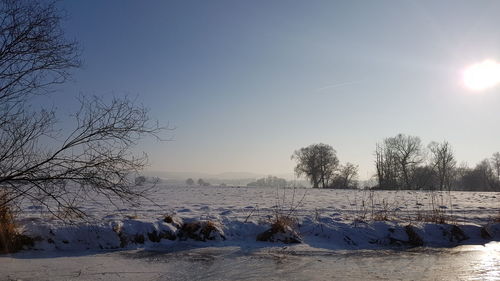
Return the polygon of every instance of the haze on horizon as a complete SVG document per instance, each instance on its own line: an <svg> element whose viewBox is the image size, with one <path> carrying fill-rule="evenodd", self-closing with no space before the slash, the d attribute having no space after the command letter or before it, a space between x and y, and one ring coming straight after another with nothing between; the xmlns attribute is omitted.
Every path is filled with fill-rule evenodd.
<svg viewBox="0 0 500 281"><path fill-rule="evenodd" d="M368 179L374 172L374 149L377 142L400 133L419 136L424 143L447 140L453 147L458 161L473 165L499 150L500 88L494 83L487 88L463 80L467 67L486 61L500 62L499 1L172 1L94 1L59 2L60 6L68 12L65 30L70 38L78 38L83 47L84 68L74 74L73 81L52 95L51 103L65 113L78 104L74 100L79 93L115 96L126 94L135 97L150 109L153 117L176 129L167 133L173 141L161 142L147 141L139 148L149 154L152 170L218 173L233 171L263 174L291 174L295 163L290 158L294 150L315 143L331 144L336 150L340 161L359 164L361 179Z"/></svg>

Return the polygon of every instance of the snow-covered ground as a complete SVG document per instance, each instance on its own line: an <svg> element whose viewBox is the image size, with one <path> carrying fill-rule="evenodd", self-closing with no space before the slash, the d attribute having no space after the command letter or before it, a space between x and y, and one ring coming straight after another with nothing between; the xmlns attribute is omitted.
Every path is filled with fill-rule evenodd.
<svg viewBox="0 0 500 281"><path fill-rule="evenodd" d="M276 213L296 218L298 223L297 233L302 242L301 249L378 249L390 247L403 247L414 244L410 232L414 232L425 246L451 246L461 244L483 244L491 240L500 241L500 224L489 224L500 211L500 193L468 192L434 193L423 191L376 191L346 190L286 189L233 187L212 187L157 186L150 201L142 200L141 205L114 207L104 200L82 203L83 208L91 215L93 222L76 225L67 225L54 218L38 206L27 206L19 221L27 235L38 238L33 250L74 250L158 248L167 248L194 238L182 230L183 223L201 221L196 239L207 240L214 246L236 246L263 247L274 246L269 242L256 242L256 236L269 229L273 217ZM417 220L418 216L426 217L432 209L441 211L448 219L449 224L438 224ZM201 230L209 220L211 227L207 234ZM194 242L202 248L208 242ZM481 227L488 225L486 235ZM386 216L387 220L372 220ZM411 223L411 229L406 228Z"/></svg>
<svg viewBox="0 0 500 281"><path fill-rule="evenodd" d="M433 193L422 191L384 191L291 189L215 187L157 186L151 201L143 200L140 205L115 207L105 200L83 202L82 206L91 217L89 222L72 225L64 224L38 206L27 204L18 221L26 234L36 238L36 244L29 250L9 255L0 255L0 280L296 280L330 280L335 278L345 280L500 280L500 248L500 239L500 224L491 223L500 211L500 193L472 192ZM295 233L302 244L289 244L256 241L257 236L269 230L275 214L288 215L297 223ZM441 224L416 220L429 214L434 209L446 216L447 224ZM288 233L275 236L284 239L293 235Z"/></svg>

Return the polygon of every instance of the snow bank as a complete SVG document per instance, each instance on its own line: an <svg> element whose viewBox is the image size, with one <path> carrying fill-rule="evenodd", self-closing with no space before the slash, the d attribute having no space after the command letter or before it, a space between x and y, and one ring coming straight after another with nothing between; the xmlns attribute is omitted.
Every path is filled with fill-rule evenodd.
<svg viewBox="0 0 500 281"><path fill-rule="evenodd" d="M26 234L37 239L33 250L69 250L153 248L180 243L187 240L195 244L207 241L213 241L211 245L219 245L264 246L273 244L269 242L257 242L257 237L269 229L271 225L254 221L247 222L226 220L224 224L207 221L191 221L179 227L173 224L164 222L161 218L154 221L146 221L134 219L121 220L100 224L85 224L68 226L49 224L40 221L26 226ZM500 241L500 224L491 224L485 228L478 225L462 225L417 223L410 225L390 222L345 223L323 218L320 222L312 221L309 217L300 221L300 226L295 230L301 238L301 242L314 248L337 249L375 249L382 248L423 246L436 247L448 247L463 244L483 244L493 240ZM284 233L271 242L283 242L289 241ZM483 233L486 228L490 236L486 238Z"/></svg>
<svg viewBox="0 0 500 281"><path fill-rule="evenodd" d="M463 244L483 244L489 241L500 241L500 224L486 224L492 210L497 212L499 193L452 192L456 224L438 224L401 220L381 221L359 220L360 212L367 212L359 207L366 194L360 191L324 190L299 190L307 195L297 194L291 195L291 191L286 191L284 200L278 200L276 190L269 189L218 187L162 187L158 192L157 201L161 208L145 204L139 208L127 206L113 212L107 209L107 205L96 202L88 203L88 209L95 219L95 223L83 223L75 225L68 225L44 215L36 215L29 210L41 211L35 206L27 208L19 223L23 226L23 233L36 239L33 250L71 250L157 248L182 243L202 246L205 241L217 246L236 245L252 247L268 247L277 243L256 241L271 229L272 219L277 212L294 208L293 215L297 222L297 228L288 229L271 239L259 239L280 243L290 241L299 242L312 248L337 249L370 249L423 246L436 247L447 247ZM391 212L399 212L408 215L425 208L426 192L395 192L377 191L376 195L391 203ZM296 198L303 198L303 202L297 202Z"/></svg>

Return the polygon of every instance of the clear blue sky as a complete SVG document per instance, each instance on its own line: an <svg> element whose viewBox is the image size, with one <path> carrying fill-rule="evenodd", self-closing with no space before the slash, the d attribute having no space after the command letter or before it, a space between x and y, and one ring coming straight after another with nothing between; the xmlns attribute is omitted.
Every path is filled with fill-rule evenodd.
<svg viewBox="0 0 500 281"><path fill-rule="evenodd" d="M348 161L360 165L360 176L365 179L373 173L373 153L376 141L400 133L420 136L424 142L448 140L454 147L458 160L473 164L500 149L500 87L475 93L463 86L461 73L466 66L487 59L500 60L500 1L395 1L66 1L59 4L69 15L64 27L69 37L79 40L83 48L84 67L74 73L73 81L53 96L56 107L69 111L76 103L74 97L80 93L119 96L125 94L136 96L150 109L153 117L177 128L168 134L174 141L157 143L148 139L139 147L150 155L151 170L210 172L243 171L267 174L292 173L294 164L289 158L294 150L313 143L323 142L334 146L342 163Z"/></svg>

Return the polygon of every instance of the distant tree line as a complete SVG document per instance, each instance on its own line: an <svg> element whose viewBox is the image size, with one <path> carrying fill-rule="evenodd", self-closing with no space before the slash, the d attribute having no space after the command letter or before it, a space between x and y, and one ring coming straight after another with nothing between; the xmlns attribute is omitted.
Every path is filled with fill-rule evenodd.
<svg viewBox="0 0 500 281"><path fill-rule="evenodd" d="M206 181L201 178L199 178L197 182L198 185L201 186L210 186L210 183ZM186 180L186 184L189 186L191 186L195 185L195 181L191 178L189 178Z"/></svg>
<svg viewBox="0 0 500 281"><path fill-rule="evenodd" d="M139 175L137 176L136 176L134 181L136 186L141 186L145 184L154 184L162 182L160 181L162 180L158 177L147 177L143 175Z"/></svg>
<svg viewBox="0 0 500 281"><path fill-rule="evenodd" d="M313 144L295 151L291 158L296 160L297 164L295 168L295 173L299 176L305 176L310 182L313 188L357 188L358 183L357 179L358 171L358 166L351 163L340 164L340 162L333 147L326 144L321 143L319 144Z"/></svg>
<svg viewBox="0 0 500 281"><path fill-rule="evenodd" d="M267 176L269 177L262 178L255 181L247 184L248 187L271 187L280 188L285 187L289 185L286 179L281 178L274 176Z"/></svg>
<svg viewBox="0 0 500 281"><path fill-rule="evenodd" d="M419 137L399 134L397 136L387 138L376 145L375 154L375 161L377 184L376 189L414 189L437 190L464 190L487 191L500 191L500 153L494 153L491 158L483 160L472 169L465 164L458 166L451 145L445 141L441 143L431 142L426 148Z"/></svg>

